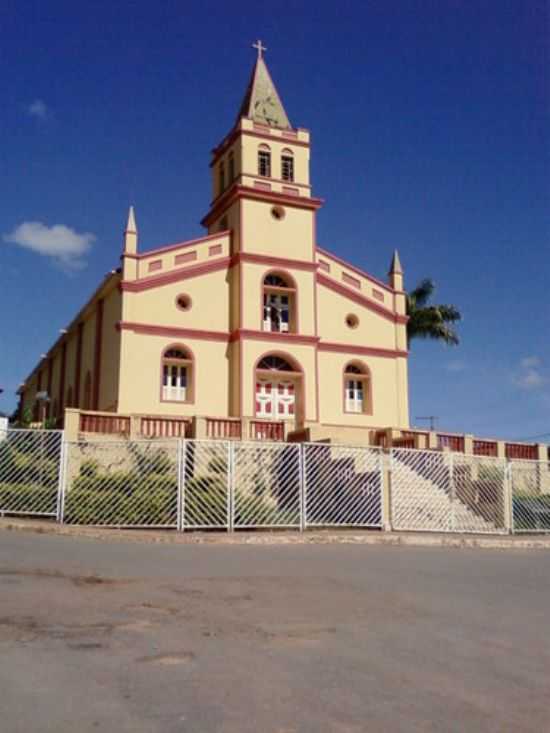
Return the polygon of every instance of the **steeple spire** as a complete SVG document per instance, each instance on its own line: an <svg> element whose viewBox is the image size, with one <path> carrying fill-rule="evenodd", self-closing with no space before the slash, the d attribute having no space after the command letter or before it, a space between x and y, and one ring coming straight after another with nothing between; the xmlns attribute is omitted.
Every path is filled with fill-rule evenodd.
<svg viewBox="0 0 550 733"><path fill-rule="evenodd" d="M258 40L253 46L258 52L256 61L247 90L240 108L238 118L244 117L249 118L256 122L281 129L292 129L283 105L271 78L263 57L263 52L268 49Z"/></svg>
<svg viewBox="0 0 550 733"><path fill-rule="evenodd" d="M124 233L124 242L123 253L137 254L137 230L135 218L134 207L130 206L128 214L127 224Z"/></svg>
<svg viewBox="0 0 550 733"><path fill-rule="evenodd" d="M388 273L390 286L395 290L399 291L403 291L403 269L400 260L397 248L394 252L391 263L389 272Z"/></svg>

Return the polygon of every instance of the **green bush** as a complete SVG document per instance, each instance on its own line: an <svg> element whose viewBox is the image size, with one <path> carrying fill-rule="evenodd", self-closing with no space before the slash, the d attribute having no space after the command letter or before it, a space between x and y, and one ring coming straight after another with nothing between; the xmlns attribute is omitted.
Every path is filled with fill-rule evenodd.
<svg viewBox="0 0 550 733"><path fill-rule="evenodd" d="M55 514L57 505L57 487L54 488L31 485L17 484L4 482L0 484L0 509L5 512L23 512L46 513Z"/></svg>

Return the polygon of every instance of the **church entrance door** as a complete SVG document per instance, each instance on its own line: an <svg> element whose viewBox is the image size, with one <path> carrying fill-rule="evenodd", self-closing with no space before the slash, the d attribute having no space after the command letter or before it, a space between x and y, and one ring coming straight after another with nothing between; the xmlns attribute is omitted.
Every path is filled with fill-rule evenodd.
<svg viewBox="0 0 550 733"><path fill-rule="evenodd" d="M295 386L293 380L277 379L258 379L256 386L256 417L275 419L282 419L293 417L295 413Z"/></svg>

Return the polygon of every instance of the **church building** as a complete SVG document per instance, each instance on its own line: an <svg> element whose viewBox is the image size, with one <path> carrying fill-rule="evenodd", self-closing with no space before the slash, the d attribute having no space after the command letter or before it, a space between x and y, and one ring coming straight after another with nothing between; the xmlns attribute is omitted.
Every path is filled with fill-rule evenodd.
<svg viewBox="0 0 550 733"><path fill-rule="evenodd" d="M120 268L110 272L20 388L20 407L39 419L38 393L45 397L48 415L62 424L65 408L76 408L82 413L109 413L118 416L181 419L191 424L200 418L229 425L249 423L284 426L283 433L256 432L256 438L307 430L312 439L339 439L367 443L374 430L409 427L405 294L400 259L395 252L388 277L384 282L317 245L316 216L324 201L313 194L309 173L310 131L292 126L263 58L264 47L258 42L256 62L234 125L211 154L212 201L201 222L206 231L204 237L141 251L134 209L130 209L123 241ZM241 435L230 430L220 437Z"/></svg>

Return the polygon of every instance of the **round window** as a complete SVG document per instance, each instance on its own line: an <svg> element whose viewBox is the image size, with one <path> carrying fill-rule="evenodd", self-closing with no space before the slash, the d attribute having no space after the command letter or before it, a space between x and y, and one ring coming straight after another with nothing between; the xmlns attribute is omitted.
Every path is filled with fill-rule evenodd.
<svg viewBox="0 0 550 733"><path fill-rule="evenodd" d="M271 212L271 214L275 220L280 220L284 219L286 213L284 208L281 206L277 205L272 207Z"/></svg>
<svg viewBox="0 0 550 733"><path fill-rule="evenodd" d="M354 329L359 325L359 321L358 317L354 314L348 314L345 320L346 324L349 328Z"/></svg>
<svg viewBox="0 0 550 733"><path fill-rule="evenodd" d="M185 294L180 294L176 299L176 304L179 309L186 311L190 309L192 304L192 301L189 295Z"/></svg>

